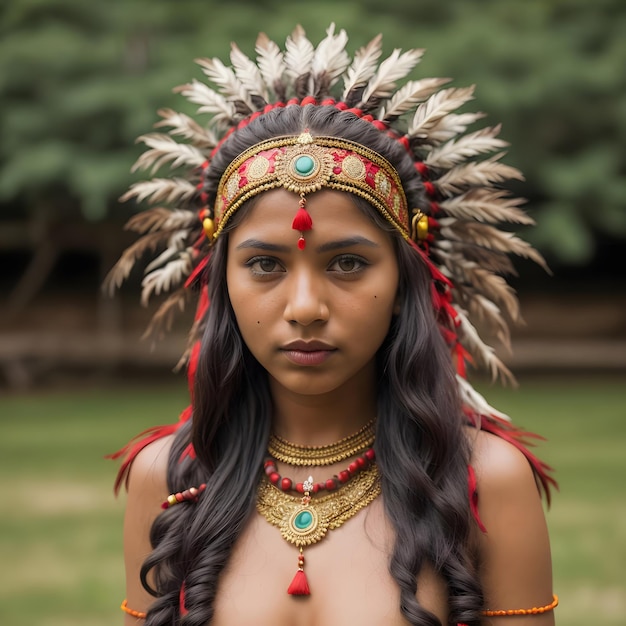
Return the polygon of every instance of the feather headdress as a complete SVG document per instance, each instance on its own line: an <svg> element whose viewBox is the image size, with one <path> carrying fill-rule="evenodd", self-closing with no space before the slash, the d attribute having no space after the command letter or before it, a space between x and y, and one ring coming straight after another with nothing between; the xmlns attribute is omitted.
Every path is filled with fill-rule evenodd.
<svg viewBox="0 0 626 626"><path fill-rule="evenodd" d="M264 34L258 36L254 61L232 44L229 68L216 58L196 60L211 84L195 80L176 89L209 118L205 125L169 109L158 111L162 119L156 126L170 131L150 133L138 138L148 147L133 167L154 174L165 167L176 170L177 177L155 178L134 184L122 199L137 199L157 206L132 217L127 226L143 236L123 254L104 282L111 292L127 278L135 262L148 249L156 256L146 267L141 301L174 290L157 311L148 332L167 330L176 311L185 308L187 288L201 272L207 261L210 244L202 229L213 229L206 195L202 190L203 174L225 138L243 124L279 106L312 104L332 106L349 111L396 138L411 155L430 203L414 215L412 243L428 259L439 288L433 290L436 308L457 366L460 393L471 419L515 442L530 458L547 492L550 481L549 469L526 450L524 435L472 388L465 375L466 362L486 369L493 377L512 382L512 375L477 329L486 327L506 346L509 342L509 323L520 319L516 295L504 277L513 270L508 254L526 257L546 267L539 253L512 233L497 227L503 223L528 225L534 222L519 206L523 203L498 185L510 179L522 180L521 172L499 161L507 144L499 137L499 125L467 132L484 114L457 111L473 98L474 88L441 87L450 81L445 78L406 79L421 59L424 50L394 51L381 62L382 44L380 35L356 52L352 60L346 51L347 34L331 25L322 41L315 47L299 25L286 40L284 51ZM196 340L208 307L206 295L202 292L184 362L193 376ZM119 480L139 448L172 428L157 430L115 455L128 454Z"/></svg>

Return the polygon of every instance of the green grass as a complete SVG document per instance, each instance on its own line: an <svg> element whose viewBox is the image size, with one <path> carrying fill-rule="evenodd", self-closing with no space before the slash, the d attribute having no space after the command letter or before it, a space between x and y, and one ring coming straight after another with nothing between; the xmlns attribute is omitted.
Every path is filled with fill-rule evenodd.
<svg viewBox="0 0 626 626"><path fill-rule="evenodd" d="M114 499L111 489L117 465L102 458L140 430L155 424L173 421L186 402L186 392L180 379L171 385L90 389L77 392L54 392L0 396L0 491L3 503L0 518L0 624L10 626L103 626L123 622L118 607L124 591L121 532L124 498ZM548 515L553 549L555 588L562 601L557 613L558 623L578 626L623 624L626 613L626 497L626 387L623 380L577 379L568 380L523 380L519 391L481 385L481 390L495 406L511 415L522 427L542 433L548 440L539 446L539 455L556 468L560 486Z"/></svg>

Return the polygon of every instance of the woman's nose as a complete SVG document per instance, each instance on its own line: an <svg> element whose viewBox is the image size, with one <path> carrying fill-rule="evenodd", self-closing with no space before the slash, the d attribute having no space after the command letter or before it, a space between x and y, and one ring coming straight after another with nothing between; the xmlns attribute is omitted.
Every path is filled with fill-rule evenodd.
<svg viewBox="0 0 626 626"><path fill-rule="evenodd" d="M323 282L315 273L308 270L293 271L287 281L286 300L284 314L285 320L292 324L307 326L316 322L324 322L328 320L329 310Z"/></svg>

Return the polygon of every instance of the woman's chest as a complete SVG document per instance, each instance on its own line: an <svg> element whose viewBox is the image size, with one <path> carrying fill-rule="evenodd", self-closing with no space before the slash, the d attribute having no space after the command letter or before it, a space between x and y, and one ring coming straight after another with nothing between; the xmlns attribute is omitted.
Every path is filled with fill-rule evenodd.
<svg viewBox="0 0 626 626"><path fill-rule="evenodd" d="M349 623L364 626L407 626L399 610L400 590L388 571L389 556L393 547L393 534L383 512L382 501L378 499L339 528L331 531L319 543L304 548L305 564L304 568L310 589L309 596L291 596L287 590L298 568L299 548L284 540L278 530L259 515L255 515L235 547L227 568L220 579L212 626L344 626ZM441 586L427 573L419 580L424 593L419 593L439 614L446 609Z"/></svg>

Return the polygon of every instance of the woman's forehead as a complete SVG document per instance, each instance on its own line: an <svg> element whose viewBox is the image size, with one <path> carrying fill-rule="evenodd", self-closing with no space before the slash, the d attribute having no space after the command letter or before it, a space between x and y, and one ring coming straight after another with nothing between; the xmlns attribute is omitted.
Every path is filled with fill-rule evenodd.
<svg viewBox="0 0 626 626"><path fill-rule="evenodd" d="M374 241L386 240L390 237L355 203L355 197L346 192L330 190L322 190L308 195L306 201L306 210L310 213L313 223L312 229L306 233L306 241L343 237L359 235ZM231 232L230 239L237 245L251 237L262 239L283 240L296 244L299 233L292 228L292 221L299 208L299 195L283 189L275 189L261 193L246 212L244 217Z"/></svg>

